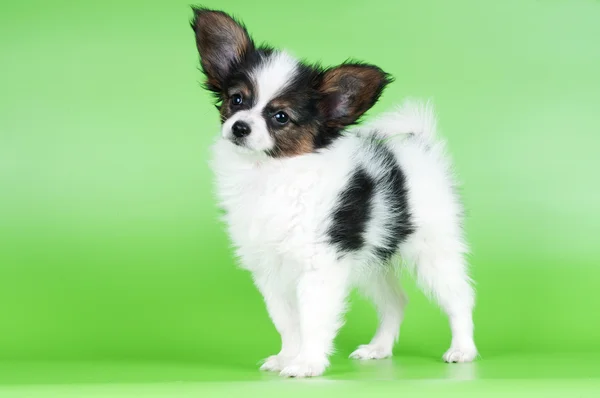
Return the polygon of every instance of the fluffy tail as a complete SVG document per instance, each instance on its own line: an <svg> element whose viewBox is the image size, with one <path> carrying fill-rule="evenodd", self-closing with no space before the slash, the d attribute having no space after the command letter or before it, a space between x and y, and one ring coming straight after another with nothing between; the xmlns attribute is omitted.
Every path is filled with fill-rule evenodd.
<svg viewBox="0 0 600 398"><path fill-rule="evenodd" d="M426 141L431 141L435 139L437 121L431 101L420 101L411 99L407 99L394 109L381 115L359 128L359 134L371 134L375 131L379 134L388 137L405 134L412 134L420 137Z"/></svg>

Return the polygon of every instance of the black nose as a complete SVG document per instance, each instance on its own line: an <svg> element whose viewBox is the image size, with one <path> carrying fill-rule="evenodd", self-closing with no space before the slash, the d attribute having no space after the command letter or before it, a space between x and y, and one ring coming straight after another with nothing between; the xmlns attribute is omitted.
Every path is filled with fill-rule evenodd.
<svg viewBox="0 0 600 398"><path fill-rule="evenodd" d="M241 138L246 136L250 134L251 130L249 125L246 123L242 121L237 121L233 124L232 129L233 135L238 138Z"/></svg>

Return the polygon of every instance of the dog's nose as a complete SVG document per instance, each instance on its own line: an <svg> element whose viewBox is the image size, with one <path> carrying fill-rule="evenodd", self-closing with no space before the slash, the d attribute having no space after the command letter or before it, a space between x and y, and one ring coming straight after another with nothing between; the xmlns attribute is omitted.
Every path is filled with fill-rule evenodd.
<svg viewBox="0 0 600 398"><path fill-rule="evenodd" d="M241 121L237 121L233 124L232 128L232 132L235 137L240 138L244 137L250 134L251 130L250 126L245 122Z"/></svg>

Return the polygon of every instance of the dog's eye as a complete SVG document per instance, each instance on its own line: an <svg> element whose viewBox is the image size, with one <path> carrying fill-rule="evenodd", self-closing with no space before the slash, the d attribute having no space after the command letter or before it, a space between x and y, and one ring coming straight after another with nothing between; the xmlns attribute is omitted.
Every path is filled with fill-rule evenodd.
<svg viewBox="0 0 600 398"><path fill-rule="evenodd" d="M238 106L243 104L243 98L241 94L233 94L231 97L231 104L235 106Z"/></svg>
<svg viewBox="0 0 600 398"><path fill-rule="evenodd" d="M287 123L289 121L289 117L285 112L281 111L279 111L273 116L276 122L283 125Z"/></svg>

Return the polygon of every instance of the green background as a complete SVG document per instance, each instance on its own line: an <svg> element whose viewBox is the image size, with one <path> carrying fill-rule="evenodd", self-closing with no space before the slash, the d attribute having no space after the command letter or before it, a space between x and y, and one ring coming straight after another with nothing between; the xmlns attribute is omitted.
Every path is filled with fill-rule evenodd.
<svg viewBox="0 0 600 398"><path fill-rule="evenodd" d="M357 345L369 341L377 322L371 306L354 295L348 320L337 341L338 352L324 380L337 380L339 384L300 384L257 372L256 361L278 351L279 340L248 274L236 269L211 193L211 175L207 165L208 146L219 131L218 116L207 93L201 89L194 38L188 23L191 14L188 0L10 1L0 4L0 394L80 396L85 393L108 396L198 394L202 391L258 393L358 392L342 380L391 380L386 387L374 384L371 388L426 394L440 388L447 395L484 391L489 394L516 391L592 391L600 385L600 328L598 289L600 282L600 2L595 0L423 1L351 0L344 2L210 0L202 4L241 16L254 37L313 61L334 64L351 57L377 64L397 78L369 115L379 113L407 96L433 99L461 180L468 214L467 231L474 252L470 259L477 284L476 339L483 359L472 365L447 366L439 361L451 338L445 317L415 287L409 276L403 279L411 299L394 360L358 365L345 358ZM466 378L470 383L432 383Z"/></svg>

